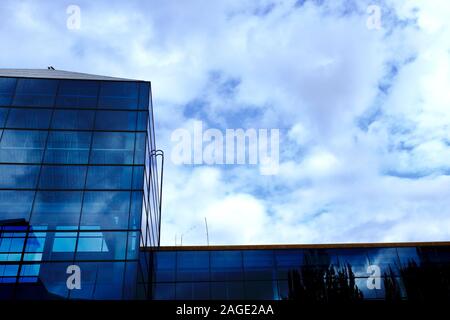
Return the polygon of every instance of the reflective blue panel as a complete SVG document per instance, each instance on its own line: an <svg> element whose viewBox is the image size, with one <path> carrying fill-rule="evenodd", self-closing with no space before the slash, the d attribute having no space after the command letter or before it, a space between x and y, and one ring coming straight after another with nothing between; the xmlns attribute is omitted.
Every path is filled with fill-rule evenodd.
<svg viewBox="0 0 450 320"><path fill-rule="evenodd" d="M146 133L144 132L140 133L136 133L136 144L135 149L134 164L144 164L145 159Z"/></svg>
<svg viewBox="0 0 450 320"><path fill-rule="evenodd" d="M81 209L82 192L74 191L39 191L37 193L34 207L31 219L31 224L35 226L44 225L53 227L60 226L78 226Z"/></svg>
<svg viewBox="0 0 450 320"><path fill-rule="evenodd" d="M159 251L155 256L155 260L154 262L155 266L154 281L157 282L168 282L175 281L176 261L176 252L169 252Z"/></svg>
<svg viewBox="0 0 450 320"><path fill-rule="evenodd" d="M133 158L135 134L134 133L118 132L95 132L94 135L90 162L96 164L133 164Z"/></svg>
<svg viewBox="0 0 450 320"><path fill-rule="evenodd" d="M237 280L242 280L244 275L243 270L242 252L237 250L231 251L211 251L211 279L214 281Z"/></svg>
<svg viewBox="0 0 450 320"><path fill-rule="evenodd" d="M92 226L110 229L127 229L130 205L130 192L110 192L92 191L90 192L85 192L83 211L81 222L81 226Z"/></svg>
<svg viewBox="0 0 450 320"><path fill-rule="evenodd" d="M357 276L368 276L367 270L369 265L369 263L366 249L352 248L353 249L348 249L328 250L334 253L329 255L332 257L332 264L336 267L350 267L352 272Z"/></svg>
<svg viewBox="0 0 450 320"><path fill-rule="evenodd" d="M39 279L45 287L46 290L51 294L56 295L56 297L67 298L69 291L66 284L68 276L67 271L68 266L73 264L73 262L64 262L62 263L49 263L41 264Z"/></svg>
<svg viewBox="0 0 450 320"><path fill-rule="evenodd" d="M151 297L155 300L174 300L175 298L175 283L156 283L154 286L153 293L153 297Z"/></svg>
<svg viewBox="0 0 450 320"><path fill-rule="evenodd" d="M139 109L142 110L148 110L149 108L150 88L150 83L146 82L142 82L140 83L139 84Z"/></svg>
<svg viewBox="0 0 450 320"><path fill-rule="evenodd" d="M8 130L5 130L0 143L0 162L31 163L40 163L42 159L42 156L45 145L45 141L47 136L47 132L41 131Z"/></svg>
<svg viewBox="0 0 450 320"><path fill-rule="evenodd" d="M84 188L86 171L86 166L43 166L39 183L39 188L46 189L80 189Z"/></svg>
<svg viewBox="0 0 450 320"><path fill-rule="evenodd" d="M136 112L132 111L98 111L96 119L95 128L99 130L119 130L130 131L135 130L136 126Z"/></svg>
<svg viewBox="0 0 450 320"><path fill-rule="evenodd" d="M144 170L144 166L134 166L133 169L133 182L132 189L135 190L142 190L143 188Z"/></svg>
<svg viewBox="0 0 450 320"><path fill-rule="evenodd" d="M127 259L130 260L134 260L138 259L139 249L139 242L140 232L129 232L128 235L128 240Z"/></svg>
<svg viewBox="0 0 450 320"><path fill-rule="evenodd" d="M58 84L58 80L40 79L19 79L17 85L15 97L13 102L13 106L22 106L45 107L53 107Z"/></svg>
<svg viewBox="0 0 450 320"><path fill-rule="evenodd" d="M211 299L216 300L241 300L245 299L244 282L238 281L230 281L226 282L211 282Z"/></svg>
<svg viewBox="0 0 450 320"><path fill-rule="evenodd" d="M80 269L82 270L83 278L82 286L80 290L72 290L70 294L70 299L87 299L102 300L121 299L122 297L124 276L125 264L124 262L89 262L87 263L79 263Z"/></svg>
<svg viewBox="0 0 450 320"><path fill-rule="evenodd" d="M269 250L247 250L243 252L243 259L245 275L246 279L253 280L259 280L272 279L274 273L273 262L273 251Z"/></svg>
<svg viewBox="0 0 450 320"><path fill-rule="evenodd" d="M39 166L35 165L10 165L0 164L0 188L23 189L35 188L36 187L39 170Z"/></svg>
<svg viewBox="0 0 450 320"><path fill-rule="evenodd" d="M114 166L90 166L88 172L87 183L86 188L91 189L116 189L129 190L131 186L132 171L132 167Z"/></svg>
<svg viewBox="0 0 450 320"><path fill-rule="evenodd" d="M97 108L97 98L99 87L99 82L94 81L61 80L60 85L56 102L56 107L83 108Z"/></svg>
<svg viewBox="0 0 450 320"><path fill-rule="evenodd" d="M16 79L14 78L0 78L0 106L9 106L11 103L12 97L13 97L16 84Z"/></svg>
<svg viewBox="0 0 450 320"><path fill-rule="evenodd" d="M368 252L369 261L370 265L374 265L378 266L381 270L381 274L387 273L388 275L392 271L396 275L400 274L398 268L400 262L398 258L397 251L395 248L371 248L367 250Z"/></svg>
<svg viewBox="0 0 450 320"><path fill-rule="evenodd" d="M177 257L177 280L182 281L204 281L210 279L209 268L209 251L188 251L186 252L178 252Z"/></svg>
<svg viewBox="0 0 450 320"><path fill-rule="evenodd" d="M47 149L45 152L45 162L48 163L81 164L88 164L90 142L92 133L86 132L71 132L51 131L47 143Z"/></svg>
<svg viewBox="0 0 450 320"><path fill-rule="evenodd" d="M143 198L143 192L141 191L134 191L136 192L132 192L132 200L130 216L129 223L129 229L140 229L141 225L142 202Z"/></svg>
<svg viewBox="0 0 450 320"><path fill-rule="evenodd" d="M140 131L144 131L147 129L148 113L149 112L138 112L138 115L137 126L136 130Z"/></svg>
<svg viewBox="0 0 450 320"><path fill-rule="evenodd" d="M176 299L185 300L205 300L210 299L210 286L208 282L180 282L176 284Z"/></svg>
<svg viewBox="0 0 450 320"><path fill-rule="evenodd" d="M245 286L246 298L254 300L274 300L278 295L277 285L275 281L246 281Z"/></svg>
<svg viewBox="0 0 450 320"><path fill-rule="evenodd" d="M10 191L0 190L0 220L15 219L24 219L29 221L30 214L33 200L34 196L34 191L16 191L18 190Z"/></svg>
<svg viewBox="0 0 450 320"><path fill-rule="evenodd" d="M80 232L76 255L76 259L87 260L124 260L126 255L127 232L112 232Z"/></svg>
<svg viewBox="0 0 450 320"><path fill-rule="evenodd" d="M103 81L105 82L102 82L99 100L99 108L122 109L130 109L134 110L137 109L138 99L138 83L136 82Z"/></svg>
<svg viewBox="0 0 450 320"><path fill-rule="evenodd" d="M95 111L91 110L56 110L52 122L52 129L68 129L72 130L76 129L81 130L88 130L92 129L93 125Z"/></svg>
<svg viewBox="0 0 450 320"><path fill-rule="evenodd" d="M50 121L52 110L44 109L11 109L6 124L6 128L19 128L28 129L26 128L35 129L49 129Z"/></svg>
<svg viewBox="0 0 450 320"><path fill-rule="evenodd" d="M9 109L5 108L0 108L0 127L4 127L6 120L6 119L8 112Z"/></svg>

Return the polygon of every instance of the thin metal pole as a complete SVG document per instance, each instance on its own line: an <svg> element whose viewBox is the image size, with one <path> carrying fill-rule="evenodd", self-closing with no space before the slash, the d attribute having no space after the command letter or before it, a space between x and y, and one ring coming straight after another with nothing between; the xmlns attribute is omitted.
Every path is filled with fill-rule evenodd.
<svg viewBox="0 0 450 320"><path fill-rule="evenodd" d="M207 244L209 247L209 233L208 228L207 219L205 216L204 220L205 219L206 234L207 240Z"/></svg>

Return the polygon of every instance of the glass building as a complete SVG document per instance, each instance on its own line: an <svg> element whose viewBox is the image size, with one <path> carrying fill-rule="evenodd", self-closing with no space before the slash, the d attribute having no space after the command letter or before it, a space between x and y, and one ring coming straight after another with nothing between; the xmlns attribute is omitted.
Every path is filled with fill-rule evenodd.
<svg viewBox="0 0 450 320"><path fill-rule="evenodd" d="M162 247L158 250L150 250L154 256L153 289L153 299L158 300L294 300L301 304L316 303L330 303L372 301L450 301L450 243L404 243L398 244L298 245L198 247Z"/></svg>
<svg viewBox="0 0 450 320"><path fill-rule="evenodd" d="M62 71L51 69L43 70L0 69L0 299L47 299L58 298L81 299L127 299L146 298L151 289L148 285L151 262L146 259L150 256L138 254L140 246L154 247L159 245L160 216L159 182L155 142L150 82L146 82ZM66 282L74 264L81 272L81 289L69 290Z"/></svg>
<svg viewBox="0 0 450 320"><path fill-rule="evenodd" d="M294 300L300 303L366 301L427 301L450 300L450 243L363 244L333 245L160 247L162 164L162 151L156 151L150 82L53 70L0 69L0 299L45 299L122 300L129 299L182 300L200 299L205 300ZM80 277L80 287L70 285L78 269Z"/></svg>

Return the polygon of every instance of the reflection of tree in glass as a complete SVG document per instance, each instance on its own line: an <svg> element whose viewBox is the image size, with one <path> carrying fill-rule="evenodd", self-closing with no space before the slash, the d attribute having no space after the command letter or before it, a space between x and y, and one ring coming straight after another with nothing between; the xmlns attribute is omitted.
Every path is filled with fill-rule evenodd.
<svg viewBox="0 0 450 320"><path fill-rule="evenodd" d="M334 303L339 302L349 302L363 300L363 295L355 283L355 277L350 264L340 265L335 266L331 263L330 258L327 253L315 251L304 254L304 258L305 264L296 269L290 270L288 275L289 291L288 299L293 300L297 300L303 303L324 302Z"/></svg>
<svg viewBox="0 0 450 320"><path fill-rule="evenodd" d="M402 299L400 287L399 283L403 284L405 297L403 297L409 301L431 302L438 301L450 301L450 265L446 263L434 263L427 258L423 251L420 255L420 263L410 259L407 264L399 267L399 277L396 278L391 267L388 272L384 274L385 294L386 301L398 301Z"/></svg>

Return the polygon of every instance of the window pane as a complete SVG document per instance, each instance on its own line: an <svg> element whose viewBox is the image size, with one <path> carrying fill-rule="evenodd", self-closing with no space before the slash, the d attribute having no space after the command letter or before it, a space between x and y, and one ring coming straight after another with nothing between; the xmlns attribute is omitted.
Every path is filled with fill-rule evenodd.
<svg viewBox="0 0 450 320"><path fill-rule="evenodd" d="M76 259L97 260L124 260L126 251L126 240L127 232L116 232L118 231L110 232L99 231L97 232L80 232L76 256Z"/></svg>
<svg viewBox="0 0 450 320"><path fill-rule="evenodd" d="M79 217L81 210L82 192L66 191L39 191L36 196L35 203L31 220L31 225L43 225L55 227L58 226L78 226L79 221Z"/></svg>
<svg viewBox="0 0 450 320"><path fill-rule="evenodd" d="M71 129L88 130L92 129L94 119L94 115L95 111L81 110L56 110L52 122L52 129Z"/></svg>
<svg viewBox="0 0 450 320"><path fill-rule="evenodd" d="M5 130L0 143L0 161L3 162L28 163L40 163L41 161L47 135L47 132L39 131L27 131Z"/></svg>
<svg viewBox="0 0 450 320"><path fill-rule="evenodd" d="M29 222L29 218L33 200L34 196L34 191L8 191L2 190L0 193L0 220L15 219L24 219Z"/></svg>
<svg viewBox="0 0 450 320"><path fill-rule="evenodd" d="M86 166L43 166L39 183L39 187L45 189L80 189L84 188L86 170Z"/></svg>
<svg viewBox="0 0 450 320"><path fill-rule="evenodd" d="M133 164L133 158L135 134L134 133L114 132L95 132L94 135L90 162L96 164Z"/></svg>
<svg viewBox="0 0 450 320"><path fill-rule="evenodd" d="M113 229L127 229L128 225L130 198L130 192L114 192L92 191L90 192L85 192L81 225Z"/></svg>
<svg viewBox="0 0 450 320"><path fill-rule="evenodd" d="M58 107L90 108L96 108L97 104L97 98L99 87L99 83L96 81L86 81L66 80L62 80L58 91L58 95L56 105Z"/></svg>
<svg viewBox="0 0 450 320"><path fill-rule="evenodd" d="M139 98L139 109L142 110L148 110L149 108L150 87L150 83L146 82L141 82L139 85L140 89L139 90L140 97Z"/></svg>
<svg viewBox="0 0 450 320"><path fill-rule="evenodd" d="M58 80L38 79L19 79L17 85L16 94L13 103L14 106L25 106L48 107L53 107L57 88L58 84Z"/></svg>
<svg viewBox="0 0 450 320"><path fill-rule="evenodd" d="M192 251L190 252L178 252L177 257L177 280L184 281L205 281L209 280L209 251Z"/></svg>
<svg viewBox="0 0 450 320"><path fill-rule="evenodd" d="M0 105L3 106L9 106L11 103L12 97L13 97L16 84L16 79L14 78L0 78Z"/></svg>
<svg viewBox="0 0 450 320"><path fill-rule="evenodd" d="M129 190L131 186L132 167L113 166L91 166L89 168L87 180L87 189L124 189Z"/></svg>
<svg viewBox="0 0 450 320"><path fill-rule="evenodd" d="M176 252L166 252L160 251L155 253L155 262L154 260L155 267L154 282L170 282L175 281L176 261Z"/></svg>
<svg viewBox="0 0 450 320"><path fill-rule="evenodd" d="M39 170L39 166L35 165L10 165L0 164L0 188L7 189L11 188L14 189L30 189L36 187Z"/></svg>
<svg viewBox="0 0 450 320"><path fill-rule="evenodd" d="M5 108L0 108L0 127L4 127L6 120L6 119L8 112L9 109Z"/></svg>
<svg viewBox="0 0 450 320"><path fill-rule="evenodd" d="M145 132L139 133L140 132L136 133L136 144L135 149L134 164L144 164L145 158L145 148L146 138L146 134Z"/></svg>
<svg viewBox="0 0 450 320"><path fill-rule="evenodd" d="M134 82L120 82L116 81L112 82L108 81L102 82L101 90L99 100L99 108L105 108L128 109L137 109L138 97L138 83Z"/></svg>
<svg viewBox="0 0 450 320"><path fill-rule="evenodd" d="M129 223L129 228L132 229L139 229L141 224L142 203L143 199L143 192L141 191L136 191L132 193L132 200L130 216Z"/></svg>
<svg viewBox="0 0 450 320"><path fill-rule="evenodd" d="M232 250L234 251L211 251L211 274L212 280L216 281L231 280L243 280L242 255L242 251Z"/></svg>
<svg viewBox="0 0 450 320"><path fill-rule="evenodd" d="M137 129L135 130L141 131L145 131L147 128L148 112L138 112L138 114Z"/></svg>
<svg viewBox="0 0 450 320"><path fill-rule="evenodd" d="M49 127L52 110L45 109L41 110L31 109L11 109L7 121L6 127L11 128L19 128L28 129L26 128L35 129L48 129Z"/></svg>
<svg viewBox="0 0 450 320"><path fill-rule="evenodd" d="M84 164L88 163L89 151L91 137L91 133L87 132L65 132L51 131L47 143L47 149L45 153L45 162L50 163L80 164Z"/></svg>
<svg viewBox="0 0 450 320"><path fill-rule="evenodd" d="M135 130L136 124L136 112L130 111L98 111L98 115L97 113L95 128L99 130L124 130L126 131Z"/></svg>

